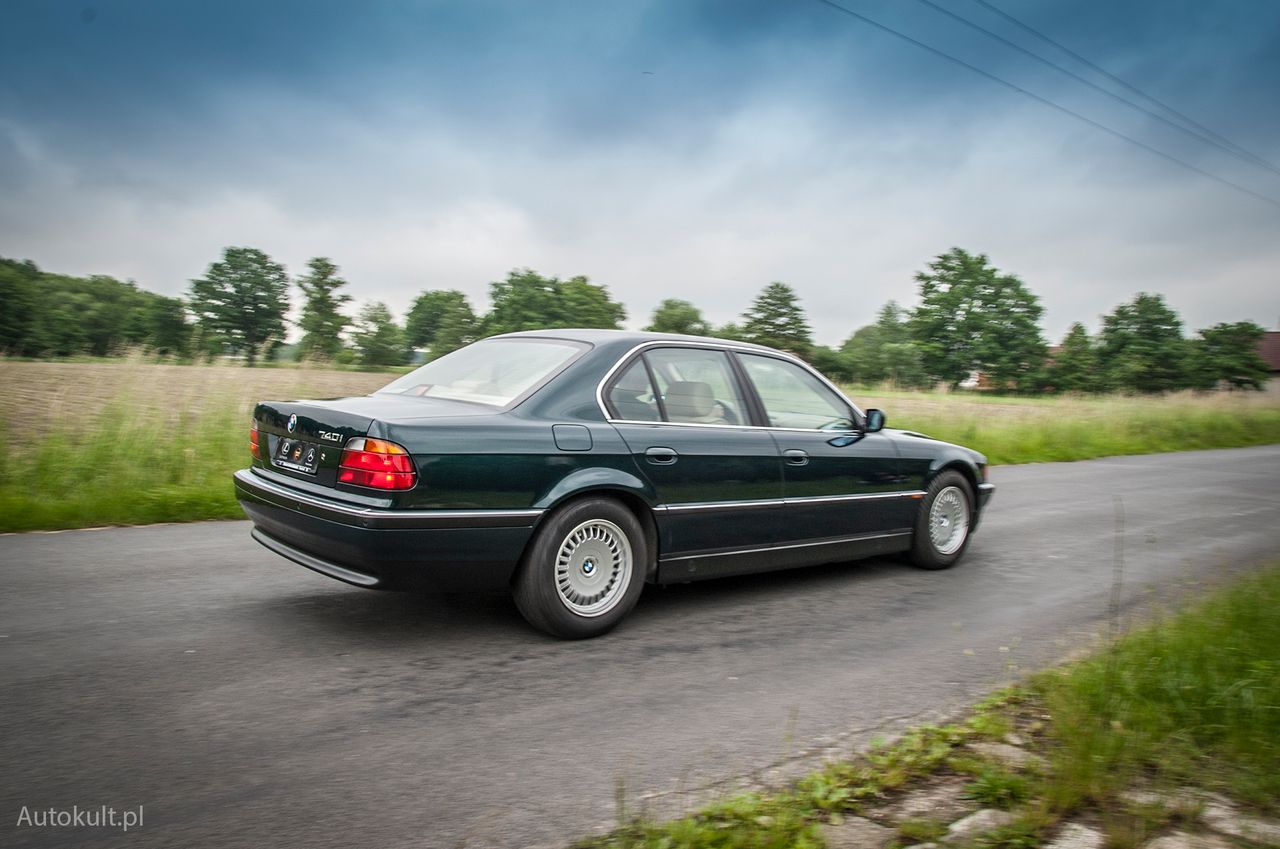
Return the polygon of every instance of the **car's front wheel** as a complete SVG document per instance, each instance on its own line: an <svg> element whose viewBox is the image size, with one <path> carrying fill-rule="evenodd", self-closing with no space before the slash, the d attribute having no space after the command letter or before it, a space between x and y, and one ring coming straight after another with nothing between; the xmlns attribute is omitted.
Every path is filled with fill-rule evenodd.
<svg viewBox="0 0 1280 849"><path fill-rule="evenodd" d="M915 527L911 559L916 565L926 569L945 569L954 564L963 554L968 544L973 524L974 502L971 488L964 476L955 471L944 471L933 480L921 504Z"/></svg>
<svg viewBox="0 0 1280 849"><path fill-rule="evenodd" d="M514 599L521 613L533 626L556 636L573 639L593 637L611 630L634 606L642 590L649 553L644 531L634 514L618 502L604 498L590 498L565 505L544 522L527 551L514 583Z"/></svg>

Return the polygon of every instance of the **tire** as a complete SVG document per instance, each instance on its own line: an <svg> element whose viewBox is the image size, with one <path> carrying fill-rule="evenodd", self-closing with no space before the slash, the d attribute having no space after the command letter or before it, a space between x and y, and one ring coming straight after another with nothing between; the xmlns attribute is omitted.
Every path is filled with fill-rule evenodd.
<svg viewBox="0 0 1280 849"><path fill-rule="evenodd" d="M933 480L921 504L916 521L910 559L918 567L931 570L947 569L958 561L966 550L974 523L974 498L969 482L957 471L944 471Z"/></svg>
<svg viewBox="0 0 1280 849"><path fill-rule="evenodd" d="M643 588L650 553L643 529L633 513L617 501L605 498L588 498L565 505L544 521L524 555L512 592L519 611L531 625L556 637L579 639L602 635L613 628L633 609Z"/></svg>

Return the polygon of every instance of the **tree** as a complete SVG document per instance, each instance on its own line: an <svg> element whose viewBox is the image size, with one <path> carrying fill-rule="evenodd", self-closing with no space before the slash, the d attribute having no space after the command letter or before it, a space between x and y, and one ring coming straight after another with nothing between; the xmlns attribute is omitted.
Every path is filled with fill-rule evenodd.
<svg viewBox="0 0 1280 849"><path fill-rule="evenodd" d="M742 327L735 323L729 322L725 324L711 329L708 335L717 338L735 341L748 341Z"/></svg>
<svg viewBox="0 0 1280 849"><path fill-rule="evenodd" d="M1061 350L1055 355L1053 364L1049 367L1048 379L1053 388L1061 392L1088 392L1097 391L1102 385L1098 371L1098 358L1092 341L1084 325L1078 322L1072 324L1062 343Z"/></svg>
<svg viewBox="0 0 1280 849"><path fill-rule="evenodd" d="M653 312L650 324L644 330L651 332L656 332L707 336L711 331L711 327L704 319L699 309L688 301L679 299L665 299Z"/></svg>
<svg viewBox="0 0 1280 849"><path fill-rule="evenodd" d="M210 335L244 352L247 364L253 366L256 362L260 351L270 340L284 336L284 316L288 306L288 277L283 266L274 262L262 251L251 248L228 247L224 250L223 259L210 265L204 277L191 281L190 307Z"/></svg>
<svg viewBox="0 0 1280 849"><path fill-rule="evenodd" d="M35 336L39 301L36 282L41 274L39 270L31 261L21 262L0 258L0 351L29 356L39 352Z"/></svg>
<svg viewBox="0 0 1280 849"><path fill-rule="evenodd" d="M479 323L464 293L457 290L429 290L421 293L414 301L406 320L406 339L411 348L428 348L433 359L473 341L477 336Z"/></svg>
<svg viewBox="0 0 1280 849"><path fill-rule="evenodd" d="M1120 305L1111 314L1104 316L1100 338L1099 353L1108 387L1147 392L1162 392L1188 387L1192 382L1187 369L1188 345L1182 335L1182 323L1176 312L1166 305L1162 296L1157 294L1139 293L1132 302Z"/></svg>
<svg viewBox="0 0 1280 849"><path fill-rule="evenodd" d="M0 323L0 348L28 356L87 354L98 356L115 355L130 347L152 347L150 313L153 302L163 297L141 290L131 281L126 282L102 275L81 278L42 272L32 263L0 260L0 300L4 301Z"/></svg>
<svg viewBox="0 0 1280 849"><path fill-rule="evenodd" d="M1038 326L1043 310L1038 299L1016 276L999 273L983 254L972 255L960 248L953 248L930 263L927 271L915 274L919 283L921 302L912 315L910 326L913 339L920 348L926 374L956 387L973 372L985 372L997 388L1029 388L1041 374L1047 350Z"/></svg>
<svg viewBox="0 0 1280 849"><path fill-rule="evenodd" d="M610 299L607 287L590 283L586 276L577 276L564 281L554 277L543 277L531 269L511 270L505 281L490 283L491 310L485 319L484 328L488 335L533 329L575 327L617 329L626 317L625 306Z"/></svg>
<svg viewBox="0 0 1280 849"><path fill-rule="evenodd" d="M338 267L325 257L315 257L308 262L310 273L299 278L297 282L306 299L298 324L303 333L298 349L298 358L304 360L332 360L342 347L341 335L349 323L348 319L338 311L341 306L351 301L351 297L344 293L337 293L338 289L347 285L347 281L337 276Z"/></svg>
<svg viewBox="0 0 1280 849"><path fill-rule="evenodd" d="M186 308L181 299L153 294L145 314L146 338L146 347L154 353L164 355L185 356L188 352L192 329L187 320Z"/></svg>
<svg viewBox="0 0 1280 849"><path fill-rule="evenodd" d="M848 382L853 380L853 373L847 358L839 351L828 346L818 345L813 345L805 359L828 378L834 381Z"/></svg>
<svg viewBox="0 0 1280 849"><path fill-rule="evenodd" d="M1198 331L1198 337L1192 341L1190 354L1192 381L1197 388L1211 389L1223 382L1232 388L1261 390L1269 378L1269 367L1259 353L1259 345L1266 332L1264 328L1252 322L1245 321L1233 323L1222 323Z"/></svg>
<svg viewBox="0 0 1280 849"><path fill-rule="evenodd" d="M927 382L922 365L920 348L912 341L907 311L894 301L889 301L881 309L874 324L860 328L842 344L840 351L847 364L851 380L867 384L888 381L898 386L909 387L921 386Z"/></svg>
<svg viewBox="0 0 1280 849"><path fill-rule="evenodd" d="M810 327L794 289L785 283L775 281L767 285L755 299L752 305L743 315L742 334L750 341L787 351L804 357L813 345Z"/></svg>
<svg viewBox="0 0 1280 849"><path fill-rule="evenodd" d="M576 276L562 283L560 289L565 318L569 326L610 329L618 329L627 316L626 309L621 303L611 300L608 291L604 286L590 283L586 276Z"/></svg>
<svg viewBox="0 0 1280 849"><path fill-rule="evenodd" d="M364 306L359 313L352 336L362 364L379 366L400 365L408 360L408 348L403 330L396 324L390 311L384 303L376 301Z"/></svg>

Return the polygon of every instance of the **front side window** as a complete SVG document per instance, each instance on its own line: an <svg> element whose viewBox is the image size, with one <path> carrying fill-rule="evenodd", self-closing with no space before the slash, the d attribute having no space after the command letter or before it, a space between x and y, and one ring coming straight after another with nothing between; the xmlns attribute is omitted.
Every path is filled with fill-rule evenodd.
<svg viewBox="0 0 1280 849"><path fill-rule="evenodd" d="M794 363L776 358L751 354L739 354L740 359L764 406L771 427L823 430L851 430L855 428L852 411L840 397L809 371Z"/></svg>
<svg viewBox="0 0 1280 849"><path fill-rule="evenodd" d="M650 367L667 421L681 423L740 425L746 423L746 406L727 353L710 349L686 348L660 348L647 351L644 356Z"/></svg>
<svg viewBox="0 0 1280 849"><path fill-rule="evenodd" d="M463 401L504 408L527 394L557 373L589 347L583 343L554 339L511 338L485 340L447 354L401 377L379 390L376 394L393 394Z"/></svg>

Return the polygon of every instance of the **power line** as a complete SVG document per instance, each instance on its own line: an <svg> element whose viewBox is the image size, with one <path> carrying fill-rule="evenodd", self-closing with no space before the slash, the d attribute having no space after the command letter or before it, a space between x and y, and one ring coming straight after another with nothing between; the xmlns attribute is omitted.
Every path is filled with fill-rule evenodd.
<svg viewBox="0 0 1280 849"><path fill-rule="evenodd" d="M1237 151L1242 155L1271 170L1280 172L1280 168L1207 127L1171 106L1144 91L1020 20L987 0L972 0L1016 26L1063 52L1119 85L1169 113L1185 123Z"/></svg>
<svg viewBox="0 0 1280 849"><path fill-rule="evenodd" d="M1280 169L1246 151L1239 150L1228 142L1219 141L1210 130L1201 132L1171 120L1163 115L1112 91L1026 48L1021 45L970 20L931 0L917 0L921 3L1041 63L1082 83L1123 104L1140 111L1172 128L1197 140L1214 146L1239 159L1253 165L1263 167L1279 175Z"/></svg>
<svg viewBox="0 0 1280 849"><path fill-rule="evenodd" d="M815 0L820 3L930 52L953 63L966 68L996 83L1033 99L1050 108L1077 119L1120 139L1143 149L1153 154L1279 208L1280 201L1223 178L1116 130L963 60L831 0Z"/></svg>

